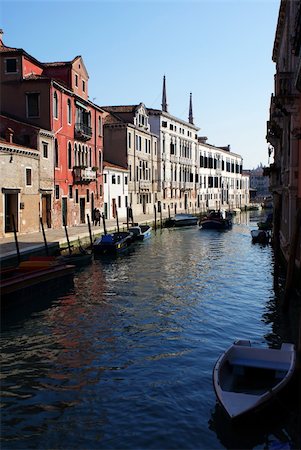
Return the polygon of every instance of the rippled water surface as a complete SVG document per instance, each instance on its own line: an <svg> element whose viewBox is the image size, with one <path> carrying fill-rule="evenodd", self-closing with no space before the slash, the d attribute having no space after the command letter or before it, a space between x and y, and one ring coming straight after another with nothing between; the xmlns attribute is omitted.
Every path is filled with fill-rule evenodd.
<svg viewBox="0 0 301 450"><path fill-rule="evenodd" d="M136 245L130 253L112 260L95 260L92 265L76 274L74 288L58 298L45 291L45 298L36 299L37 305L29 311L28 307L5 317L2 327L2 430L2 448L77 449L192 449L241 448L277 448L266 442L279 442L279 436L267 428L256 435L253 430L246 431L237 444L237 432L227 437L219 429L215 397L212 385L212 368L220 353L237 338L247 338L259 345L276 345L284 338L274 332L275 295L273 289L273 257L271 248L251 244L250 230L256 223L250 222L248 216L242 214L229 232L218 232L191 228L157 231L150 240ZM277 430L286 436L285 442L292 440L282 422Z"/></svg>

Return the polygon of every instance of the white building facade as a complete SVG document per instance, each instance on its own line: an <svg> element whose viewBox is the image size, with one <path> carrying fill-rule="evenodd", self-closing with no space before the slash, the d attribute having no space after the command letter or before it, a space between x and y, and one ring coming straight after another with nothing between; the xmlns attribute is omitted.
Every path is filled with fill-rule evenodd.
<svg viewBox="0 0 301 450"><path fill-rule="evenodd" d="M220 148L206 143L207 138L200 138L198 146L199 159L198 176L199 181L197 189L197 205L201 212L210 209L217 209L226 208L231 210L239 208L243 208L249 204L249 178L242 175L243 160L241 156L230 151L230 146Z"/></svg>
<svg viewBox="0 0 301 450"><path fill-rule="evenodd" d="M148 109L151 131L158 136L159 167L158 178L158 198L159 208L162 207L163 212L169 208L173 212L189 211L194 212L197 206L195 193L197 181L196 177L197 171L198 147L197 132L199 128L192 124L177 118L164 111L152 109Z"/></svg>
<svg viewBox="0 0 301 450"><path fill-rule="evenodd" d="M128 197L128 171L122 167L103 161L103 165L104 207L103 211L104 215L107 220L117 219L116 214L117 209L118 219L125 221L127 217Z"/></svg>

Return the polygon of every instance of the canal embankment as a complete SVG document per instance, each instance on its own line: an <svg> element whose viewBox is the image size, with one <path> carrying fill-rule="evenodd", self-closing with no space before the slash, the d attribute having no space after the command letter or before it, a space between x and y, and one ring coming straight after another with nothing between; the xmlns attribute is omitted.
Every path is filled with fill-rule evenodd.
<svg viewBox="0 0 301 450"><path fill-rule="evenodd" d="M68 240L73 252L80 246L88 247L94 239L103 234L104 230L103 221L98 226L93 225L83 224L76 226L57 229L44 229L45 237L43 235L43 229L38 232L22 234L17 234L16 239L13 233L6 237L0 239L0 267L5 267L14 265L18 263L18 251L20 260L21 261L26 259L32 255L38 256L47 254L52 255L58 254L65 250L68 250ZM155 224L154 216L148 215L144 215L135 217L135 222L142 224L151 224L154 228ZM117 224L116 220L109 220L105 222L106 232L117 231ZM167 214L162 214L162 217L156 218L156 228L162 226L162 222L167 218ZM122 218L118 224L120 230L126 230L127 224Z"/></svg>

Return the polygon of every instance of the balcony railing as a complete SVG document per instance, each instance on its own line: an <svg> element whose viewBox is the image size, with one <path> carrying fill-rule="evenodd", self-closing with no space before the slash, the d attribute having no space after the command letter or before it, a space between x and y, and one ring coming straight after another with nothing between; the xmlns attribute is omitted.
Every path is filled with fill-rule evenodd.
<svg viewBox="0 0 301 450"><path fill-rule="evenodd" d="M75 123L75 137L78 139L85 140L89 140L92 136L92 129L91 127L80 122L76 122L78 123Z"/></svg>
<svg viewBox="0 0 301 450"><path fill-rule="evenodd" d="M80 183L78 184L84 183L88 183L96 180L96 171L92 170L92 168L88 168L74 167L73 169L74 179L74 183Z"/></svg>
<svg viewBox="0 0 301 450"><path fill-rule="evenodd" d="M148 180L141 180L140 179L139 184L140 189L143 189L150 190L151 186L151 182Z"/></svg>

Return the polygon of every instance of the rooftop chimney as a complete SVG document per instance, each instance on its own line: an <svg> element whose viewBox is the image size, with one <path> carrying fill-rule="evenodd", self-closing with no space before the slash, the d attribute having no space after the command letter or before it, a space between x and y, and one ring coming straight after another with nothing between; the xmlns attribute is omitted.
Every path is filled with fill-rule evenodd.
<svg viewBox="0 0 301 450"><path fill-rule="evenodd" d="M0 45L3 46L3 33L4 35L3 29L0 29Z"/></svg>

